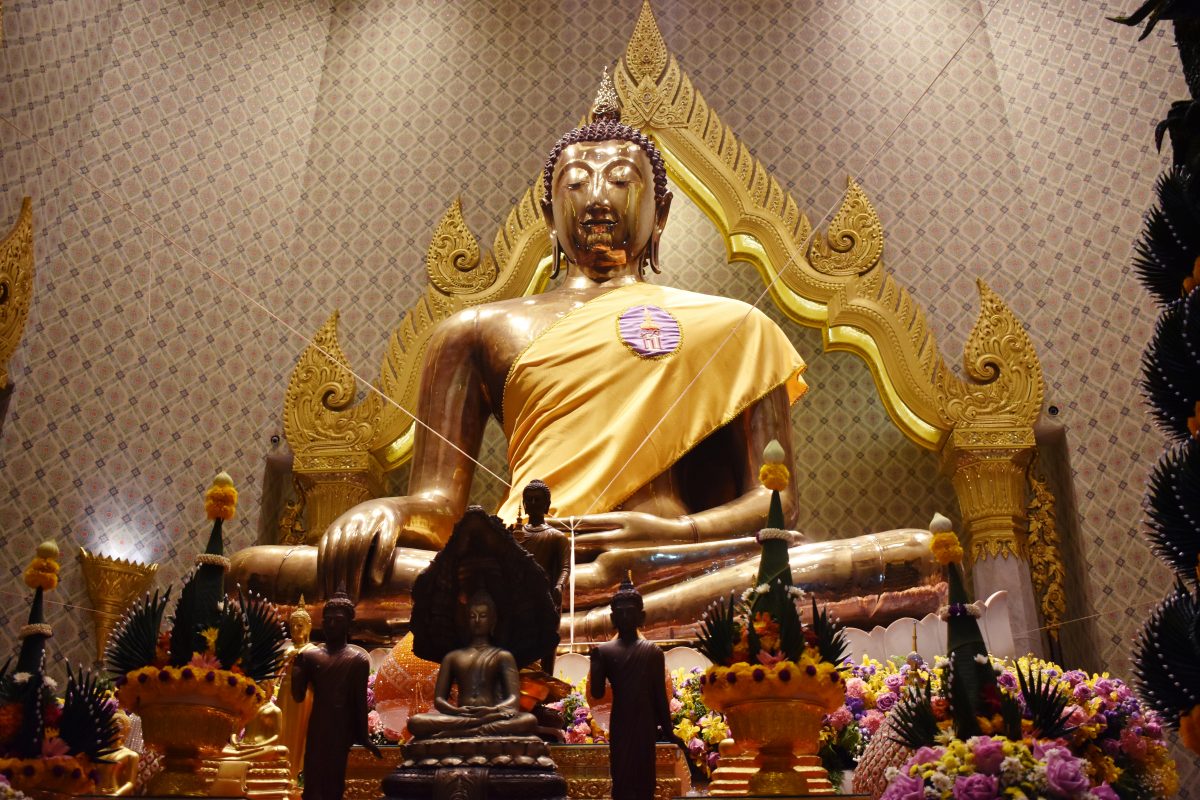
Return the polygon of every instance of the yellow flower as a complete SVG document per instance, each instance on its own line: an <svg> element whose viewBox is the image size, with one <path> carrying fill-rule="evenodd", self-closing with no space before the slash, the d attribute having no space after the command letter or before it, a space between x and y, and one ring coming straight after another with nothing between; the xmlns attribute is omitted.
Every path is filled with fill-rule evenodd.
<svg viewBox="0 0 1200 800"><path fill-rule="evenodd" d="M679 724L674 727L674 734L685 742L689 742L698 736L700 730L690 719L684 718Z"/></svg>
<svg viewBox="0 0 1200 800"><path fill-rule="evenodd" d="M939 563L943 565L961 562L964 552L957 537L952 530L935 534L931 542L931 550Z"/></svg>
<svg viewBox="0 0 1200 800"><path fill-rule="evenodd" d="M765 463L760 467L759 478L760 482L768 489L775 491L783 491L787 489L790 478L790 473L786 465L779 463Z"/></svg>
<svg viewBox="0 0 1200 800"><path fill-rule="evenodd" d="M228 520L232 519L235 514L238 494L229 475L223 471L215 477L213 483L205 494L205 506L207 518L213 520L217 519Z"/></svg>
<svg viewBox="0 0 1200 800"><path fill-rule="evenodd" d="M218 635L218 629L215 627L209 627L200 632L206 643L206 652L215 652L215 646Z"/></svg>

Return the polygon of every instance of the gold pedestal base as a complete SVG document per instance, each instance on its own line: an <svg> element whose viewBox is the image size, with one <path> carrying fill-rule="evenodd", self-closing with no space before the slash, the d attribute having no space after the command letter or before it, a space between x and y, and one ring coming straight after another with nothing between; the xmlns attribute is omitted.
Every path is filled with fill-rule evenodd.
<svg viewBox="0 0 1200 800"><path fill-rule="evenodd" d="M572 800L605 800L610 797L612 788L609 761L609 746L605 744L593 745L551 745L551 756L567 783L568 798ZM667 800L684 795L692 789L690 775L684 762L682 752L675 744L656 744L655 763L656 774L654 800Z"/></svg>
<svg viewBox="0 0 1200 800"><path fill-rule="evenodd" d="M381 746L382 759L375 759L365 748L355 745L348 755L344 800L377 800L382 796L381 783L384 778L398 768L402 760L403 747L397 746Z"/></svg>

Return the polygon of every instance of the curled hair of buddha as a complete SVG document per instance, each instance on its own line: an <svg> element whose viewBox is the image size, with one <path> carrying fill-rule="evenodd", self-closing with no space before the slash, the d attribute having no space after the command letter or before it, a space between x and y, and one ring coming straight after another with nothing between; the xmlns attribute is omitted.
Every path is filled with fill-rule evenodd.
<svg viewBox="0 0 1200 800"><path fill-rule="evenodd" d="M654 193L656 202L661 202L667 193L667 179L665 165L660 152L654 144L645 134L615 119L601 118L563 135L554 146L545 164L543 176L545 202L549 202L552 196L552 180L555 167L564 149L573 144L582 142L627 141L637 145L646 153L652 165L654 178Z"/></svg>
<svg viewBox="0 0 1200 800"><path fill-rule="evenodd" d="M539 479L533 479L527 483L522 492L523 498L527 498L532 494L537 494L549 498L550 496L550 488L545 482Z"/></svg>
<svg viewBox="0 0 1200 800"><path fill-rule="evenodd" d="M323 613L327 614L332 611L345 612L352 621L355 616L355 604L343 587L327 600L323 608Z"/></svg>
<svg viewBox="0 0 1200 800"><path fill-rule="evenodd" d="M615 609L619 605L625 606L626 605L635 607L639 610L643 609L643 600L642 596L632 582L631 575L628 574L622 581L618 589L611 599L611 607Z"/></svg>

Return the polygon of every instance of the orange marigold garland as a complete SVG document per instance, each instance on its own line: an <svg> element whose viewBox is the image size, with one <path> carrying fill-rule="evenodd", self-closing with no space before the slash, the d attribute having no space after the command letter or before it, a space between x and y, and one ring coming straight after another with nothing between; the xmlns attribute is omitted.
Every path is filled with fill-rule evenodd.
<svg viewBox="0 0 1200 800"><path fill-rule="evenodd" d="M60 566L57 560L59 555L59 547L52 541L45 541L38 545L35 558L31 560L24 573L24 583L31 588L46 591L54 590L58 584L58 574L60 570Z"/></svg>
<svg viewBox="0 0 1200 800"><path fill-rule="evenodd" d="M205 494L205 507L207 518L211 520L221 519L227 521L235 516L238 494L231 477L223 470L214 479L212 484Z"/></svg>

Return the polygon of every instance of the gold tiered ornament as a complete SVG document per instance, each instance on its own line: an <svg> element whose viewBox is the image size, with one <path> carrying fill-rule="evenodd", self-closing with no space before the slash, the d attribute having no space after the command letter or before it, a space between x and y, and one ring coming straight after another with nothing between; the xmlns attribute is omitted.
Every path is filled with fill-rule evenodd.
<svg viewBox="0 0 1200 800"><path fill-rule="evenodd" d="M236 600L224 596L224 576L230 562L223 554L221 524L235 514L237 493L228 475L221 472L205 495L206 514L214 523L206 551L196 558L196 567L184 582L169 625L160 633L169 593L148 595L126 614L111 636L106 654L109 670L116 675L121 706L142 716L145 743L163 753L164 770L149 783L149 794L206 796L208 779L202 772L203 760L215 758L234 733L241 729L269 699L265 685L277 675L285 652L285 629L273 605L255 593L240 594Z"/></svg>
<svg viewBox="0 0 1200 800"><path fill-rule="evenodd" d="M118 732L110 698L88 671L69 671L63 698L56 697L57 683L45 673L45 640L52 636L52 628L44 619L44 593L54 589L58 582L58 547L52 542L43 542L24 574L25 583L35 590L28 622L20 630L21 645L15 669L10 672L8 662L0 670L0 772L14 789L37 798L89 793L95 790L97 775L96 766L115 748Z"/></svg>
<svg viewBox="0 0 1200 800"><path fill-rule="evenodd" d="M793 586L788 551L791 535L784 529L779 491L788 485L789 469L782 461L783 449L774 441L766 449L759 479L773 493L767 527L757 535L762 549L757 585L742 594L713 602L701 623L700 649L714 663L701 678L703 703L725 714L732 736L744 753L752 754L757 772L749 779L750 794L777 795L833 794L834 790L818 755L820 731L824 717L842 705L846 685L839 669L847 645L840 625L818 610L814 600L812 624L804 625L797 607L803 592Z"/></svg>

